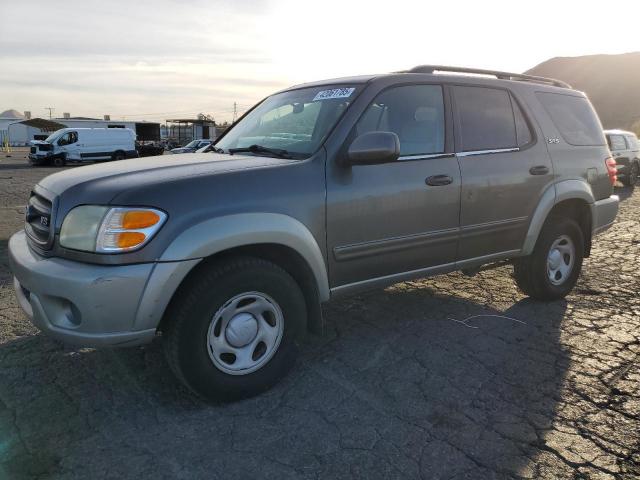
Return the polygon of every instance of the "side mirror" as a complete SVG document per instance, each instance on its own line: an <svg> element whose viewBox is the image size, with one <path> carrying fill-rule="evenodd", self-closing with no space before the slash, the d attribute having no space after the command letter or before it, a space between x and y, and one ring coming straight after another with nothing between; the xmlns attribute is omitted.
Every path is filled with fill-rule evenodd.
<svg viewBox="0 0 640 480"><path fill-rule="evenodd" d="M349 164L360 165L389 163L397 160L400 154L400 142L398 136L391 132L376 131L365 133L357 137L348 148L347 156Z"/></svg>

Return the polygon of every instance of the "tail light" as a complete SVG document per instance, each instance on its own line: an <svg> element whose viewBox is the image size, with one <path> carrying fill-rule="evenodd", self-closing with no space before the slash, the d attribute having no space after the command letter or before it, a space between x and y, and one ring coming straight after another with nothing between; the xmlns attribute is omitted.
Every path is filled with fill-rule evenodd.
<svg viewBox="0 0 640 480"><path fill-rule="evenodd" d="M607 169L608 176L613 187L617 181L617 173L616 162L614 158L610 157L605 160L605 164Z"/></svg>

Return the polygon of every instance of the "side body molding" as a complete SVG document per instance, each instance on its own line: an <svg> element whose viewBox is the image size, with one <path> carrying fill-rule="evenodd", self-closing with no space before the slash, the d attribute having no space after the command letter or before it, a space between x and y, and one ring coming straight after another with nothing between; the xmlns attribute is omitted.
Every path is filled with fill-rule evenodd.
<svg viewBox="0 0 640 480"><path fill-rule="evenodd" d="M556 204L566 200L576 199L585 201L588 205L592 205L595 201L592 191L588 183L583 180L572 179L558 182L548 187L543 194L532 217L521 254L525 256L531 254L534 248L540 232L549 213Z"/></svg>
<svg viewBox="0 0 640 480"><path fill-rule="evenodd" d="M301 222L287 215L272 213L243 213L214 218L192 226L179 235L164 252L159 261L170 262L204 258L227 249L254 244L274 243L288 247L296 251L308 264L316 280L320 301L328 301L330 296L327 270L324 257L313 235Z"/></svg>

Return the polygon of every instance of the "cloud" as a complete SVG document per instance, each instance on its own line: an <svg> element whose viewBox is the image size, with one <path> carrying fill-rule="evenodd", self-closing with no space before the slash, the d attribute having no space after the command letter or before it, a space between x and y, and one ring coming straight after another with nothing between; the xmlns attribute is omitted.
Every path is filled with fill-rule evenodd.
<svg viewBox="0 0 640 480"><path fill-rule="evenodd" d="M191 1L163 0L91 2L71 0L63 3L39 1L0 3L2 26L0 30L0 108L32 109L37 116L43 105L54 105L59 111L73 111L77 115L103 113L171 111L193 109L194 113L204 111L231 110L233 102L252 103L272 91L283 87L287 84L268 75L258 77L255 73L268 69L273 60L264 40L269 33L262 21L271 9L269 1Z"/></svg>
<svg viewBox="0 0 640 480"><path fill-rule="evenodd" d="M593 35L602 29L602 6L583 4L579 10L570 2L541 0L522 17L503 0L441 2L338 0L307 1L291 0L119 0L100 1L0 0L0 110L14 108L42 115L44 105L79 115L184 111L227 114L235 102L250 104L284 86L325 78L394 71L426 63L522 71L551 57L640 50L640 37L630 28L612 35ZM628 18L640 17L640 1L624 6Z"/></svg>

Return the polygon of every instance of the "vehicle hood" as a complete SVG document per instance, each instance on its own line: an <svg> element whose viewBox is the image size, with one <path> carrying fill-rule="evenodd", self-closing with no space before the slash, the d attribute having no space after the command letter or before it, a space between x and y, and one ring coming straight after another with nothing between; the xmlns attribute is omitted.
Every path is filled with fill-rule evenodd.
<svg viewBox="0 0 640 480"><path fill-rule="evenodd" d="M170 152L175 154L192 152L195 150L193 149L184 147L181 147L173 149Z"/></svg>
<svg viewBox="0 0 640 480"><path fill-rule="evenodd" d="M33 146L42 145L49 145L50 143L45 141L39 140L32 140L28 143Z"/></svg>
<svg viewBox="0 0 640 480"><path fill-rule="evenodd" d="M111 162L107 162L64 170L44 178L39 185L55 195L60 195L69 189L84 187L83 190L105 190L112 198L125 189L133 189L139 185L174 181L178 179L192 176L211 175L240 170L263 168L294 163L299 161L260 156L219 154L208 152L147 157Z"/></svg>

